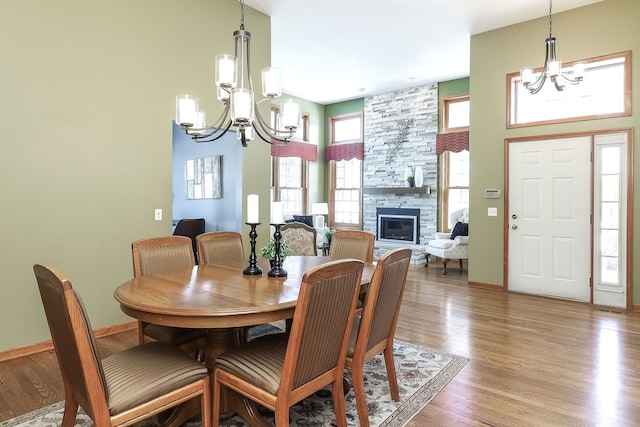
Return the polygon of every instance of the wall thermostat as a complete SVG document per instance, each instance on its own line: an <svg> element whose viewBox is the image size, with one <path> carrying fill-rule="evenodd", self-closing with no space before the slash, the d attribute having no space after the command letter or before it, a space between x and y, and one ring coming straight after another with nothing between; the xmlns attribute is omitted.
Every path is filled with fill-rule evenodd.
<svg viewBox="0 0 640 427"><path fill-rule="evenodd" d="M488 199L496 199L500 198L501 190L499 189L485 189L485 198Z"/></svg>

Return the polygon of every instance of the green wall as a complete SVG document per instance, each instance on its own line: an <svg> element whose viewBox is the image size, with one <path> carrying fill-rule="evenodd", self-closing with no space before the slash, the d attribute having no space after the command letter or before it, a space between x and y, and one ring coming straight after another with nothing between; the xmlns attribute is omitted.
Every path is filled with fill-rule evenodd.
<svg viewBox="0 0 640 427"><path fill-rule="evenodd" d="M469 81L469 77L457 79L438 83L438 90L439 100L445 97L468 93L470 84Z"/></svg>
<svg viewBox="0 0 640 427"><path fill-rule="evenodd" d="M0 306L0 351L50 339L32 268L33 263L50 263L65 272L82 295L95 328L132 320L122 314L113 296L114 289L132 276L130 243L139 238L171 234L172 128L176 94L197 93L211 120L221 111L213 83L213 58L218 53L233 53L233 31L239 27L240 7L236 0L191 0L185 3L171 0L61 0L55 1L3 1L0 17L0 58L0 121L2 132L0 164L0 222L3 226L0 268L2 275ZM243 151L243 171L252 171L243 178L243 194L258 193L265 202L269 197L269 144L255 142ZM245 26L252 34L253 81L260 82L260 69L270 64L270 18L246 7ZM163 221L154 221L154 208L164 209ZM262 202L261 216L268 219L269 203ZM268 224L258 230L262 237L268 235Z"/></svg>
<svg viewBox="0 0 640 427"><path fill-rule="evenodd" d="M325 125L324 106L298 97L287 94L283 94L282 99L295 99L301 102L303 113L308 113L310 117L309 120L309 143L316 144L318 152L318 157L316 162L308 162L308 188L309 192L308 196L309 206L306 206L310 215L311 203L322 202L326 202L325 193L324 144L325 136Z"/></svg>
<svg viewBox="0 0 640 427"><path fill-rule="evenodd" d="M470 87L471 105L470 140L470 213L474 225L470 240L469 281L486 284L503 285L504 198L497 200L485 200L483 193L484 188L505 188L504 142L506 138L626 128L632 128L638 125L637 107L632 116L506 130L506 74L518 71L524 65L542 66L544 59L544 41L548 33L548 17L531 21L471 37L471 58ZM637 0L607 0L584 7L553 15L553 31L557 41L557 55L567 61L593 57L633 49L632 68L633 106L640 105L639 77L640 27L638 23L640 4ZM640 303L640 268L634 270L634 304ZM635 260L640 256L637 245L640 240L636 230L633 235ZM498 216L488 218L486 214L488 206L498 206ZM634 205L634 222L638 225L640 210L637 199ZM639 188L638 178L635 174L634 185ZM634 169L638 169L638 160L634 159Z"/></svg>

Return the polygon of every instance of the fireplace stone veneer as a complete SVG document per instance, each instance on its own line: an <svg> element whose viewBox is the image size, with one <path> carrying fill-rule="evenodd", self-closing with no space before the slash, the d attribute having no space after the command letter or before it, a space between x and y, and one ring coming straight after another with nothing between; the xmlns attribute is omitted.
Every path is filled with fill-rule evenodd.
<svg viewBox="0 0 640 427"><path fill-rule="evenodd" d="M374 248L374 258L376 259L388 250L400 247L410 247L413 253L412 264L424 263L424 246L427 241L433 239L437 230L438 207L438 195L435 190L431 195L426 191L409 191L404 178L405 168L409 166L415 171L416 166L421 166L424 174L423 187L437 188L437 157L435 153L436 137L438 126L438 84L428 84L422 86L388 92L364 98L364 142L363 181L365 189L363 196L363 230L377 234L377 209L382 208L396 209L402 208L419 210L417 241L395 242L376 240ZM371 191L372 187L388 189L394 187L405 190L396 193L391 190L383 191Z"/></svg>

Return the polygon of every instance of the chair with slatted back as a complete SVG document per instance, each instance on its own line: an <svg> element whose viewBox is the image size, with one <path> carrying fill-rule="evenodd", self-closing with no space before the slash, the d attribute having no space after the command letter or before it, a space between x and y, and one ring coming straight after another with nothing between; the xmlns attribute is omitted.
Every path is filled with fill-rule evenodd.
<svg viewBox="0 0 640 427"><path fill-rule="evenodd" d="M281 225L282 241L293 251L293 255L308 255L317 256L317 233L316 229L300 222L292 222Z"/></svg>
<svg viewBox="0 0 640 427"><path fill-rule="evenodd" d="M364 262L372 263L373 259L375 235L366 231L350 230L336 230L333 235L329 252L329 256L332 260L350 258L358 259ZM359 302L356 310L356 314L361 314L366 293L362 293L359 298Z"/></svg>
<svg viewBox="0 0 640 427"><path fill-rule="evenodd" d="M201 264L221 264L242 262L247 260L244 250L242 236L240 233L231 231L217 231L201 234L196 238L197 246Z"/></svg>
<svg viewBox="0 0 640 427"><path fill-rule="evenodd" d="M195 262L191 239L184 236L166 236L139 240L132 243L132 250L134 277L161 271L194 266ZM171 327L146 323L139 320L139 342L144 343L147 337L176 346L184 351L195 354L201 357L201 353L205 346L206 340L206 329L198 329Z"/></svg>
<svg viewBox="0 0 640 427"><path fill-rule="evenodd" d="M331 242L329 256L332 260L350 258L358 259L364 262L372 262L374 249L375 235L369 232L354 230L338 230L334 232Z"/></svg>
<svg viewBox="0 0 640 427"><path fill-rule="evenodd" d="M411 249L401 248L387 252L379 258L365 299L362 316L356 317L353 327L346 360L345 368L351 370L360 426L369 427L366 396L364 385L364 364L383 351L388 378L390 392L393 400L399 401L399 394L393 356L393 341L407 275L412 253Z"/></svg>
<svg viewBox="0 0 640 427"><path fill-rule="evenodd" d="M214 396L213 424L219 423L221 387L229 388L275 412L275 427L289 426L289 407L327 385L332 385L334 407L338 426L346 426L346 416L343 389L343 374L344 362L363 270L363 262L354 259L334 261L321 265L307 272L303 277L290 333L269 335L257 338L216 357L213 392Z"/></svg>
<svg viewBox="0 0 640 427"><path fill-rule="evenodd" d="M65 402L62 427L74 426L79 406L83 408L96 426L127 426L143 420L194 398L200 398L203 427L211 426L210 377L206 367L170 344L155 342L138 345L101 359L87 314L81 299L65 275L51 266L37 264L33 267L64 384Z"/></svg>
<svg viewBox="0 0 640 427"><path fill-rule="evenodd" d="M204 265L236 265L244 263L247 259L244 250L242 236L240 233L231 231L216 231L202 234L196 237L197 246L200 257L200 263ZM240 342L248 341L250 325L240 329Z"/></svg>

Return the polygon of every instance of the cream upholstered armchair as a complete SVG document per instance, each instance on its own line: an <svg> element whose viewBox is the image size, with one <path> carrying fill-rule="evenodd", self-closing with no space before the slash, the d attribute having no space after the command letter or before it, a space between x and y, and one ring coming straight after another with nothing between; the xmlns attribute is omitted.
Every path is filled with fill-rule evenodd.
<svg viewBox="0 0 640 427"><path fill-rule="evenodd" d="M447 264L450 259L458 259L462 270L462 260L468 260L469 252L469 240L468 233L469 211L467 207L450 213L450 221L454 226L451 233L447 233L437 232L435 240L430 240L425 247L425 257L426 259L425 266L428 266L429 256L439 257L443 259L443 274L447 274Z"/></svg>

